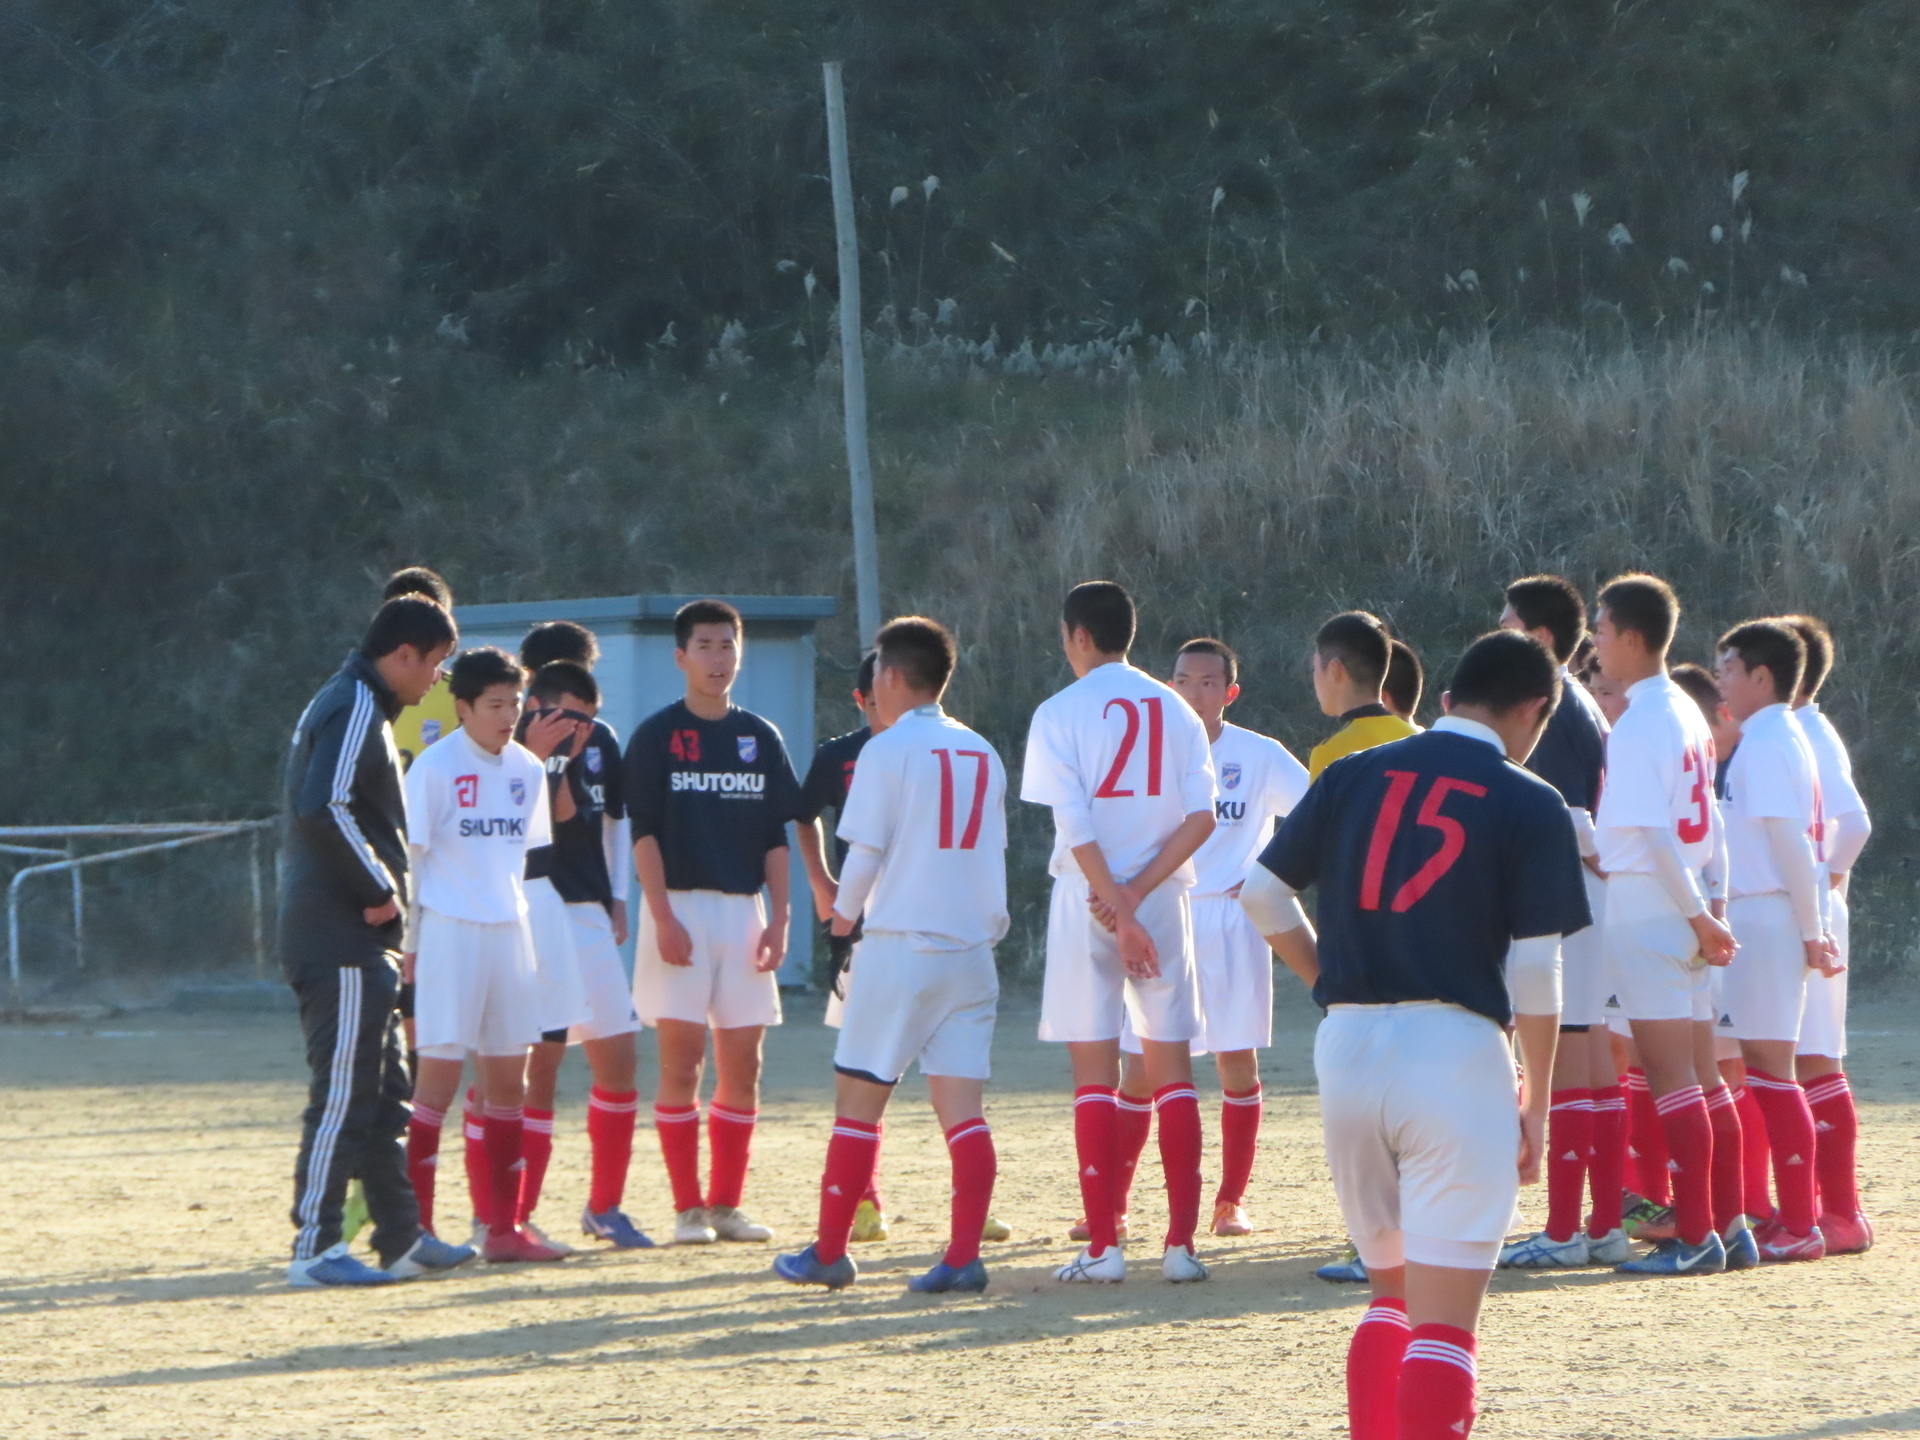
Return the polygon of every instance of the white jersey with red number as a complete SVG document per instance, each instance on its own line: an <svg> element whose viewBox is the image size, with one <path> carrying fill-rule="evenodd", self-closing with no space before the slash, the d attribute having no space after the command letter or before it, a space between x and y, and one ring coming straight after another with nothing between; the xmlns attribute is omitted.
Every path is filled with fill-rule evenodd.
<svg viewBox="0 0 1920 1440"><path fill-rule="evenodd" d="M1815 759L1791 710L1783 703L1760 709L1741 723L1741 739L1727 765L1724 814L1727 830L1730 890L1735 897L1781 892L1787 888L1769 846L1764 820L1776 818L1791 820L1812 839L1816 856L1824 861L1820 787Z"/></svg>
<svg viewBox="0 0 1920 1440"><path fill-rule="evenodd" d="M1215 829L1192 858L1197 877L1195 896L1227 894L1237 888L1272 834L1274 820L1286 816L1305 793L1310 782L1308 771L1279 741L1227 722L1210 748L1217 789L1214 805Z"/></svg>
<svg viewBox="0 0 1920 1440"><path fill-rule="evenodd" d="M462 727L429 746L408 769L405 779L409 842L418 906L444 916L476 923L511 923L526 914L524 878L526 850L552 842L544 764L527 749L510 740L498 756L481 749Z"/></svg>
<svg viewBox="0 0 1920 1440"><path fill-rule="evenodd" d="M1850 757L1844 741L1817 703L1808 703L1793 712L1816 763L1820 787L1824 817L1830 820L1846 814L1866 814L1866 808L1855 783Z"/></svg>
<svg viewBox="0 0 1920 1440"><path fill-rule="evenodd" d="M1607 738L1606 778L1596 819L1600 866L1606 873L1654 873L1654 864L1644 839L1636 832L1643 828L1668 828L1677 836L1685 863L1697 873L1711 860L1717 819L1713 794L1714 752L1711 734L1699 706L1663 672L1634 684L1626 693L1629 706Z"/></svg>
<svg viewBox="0 0 1920 1440"><path fill-rule="evenodd" d="M903 933L914 938L916 949L965 950L999 941L1008 929L1004 851L1007 843L1005 812L1006 777L1002 761L989 743L934 705L917 708L865 743L836 829L840 839L881 852L881 870L864 903L863 922L866 934Z"/></svg>
<svg viewBox="0 0 1920 1440"><path fill-rule="evenodd" d="M1122 883L1144 870L1189 813L1211 812L1216 789L1207 735L1199 717L1177 692L1123 661L1100 665L1038 707L1029 728L1020 798L1052 808L1057 835L1049 872L1057 877L1078 871L1071 850L1097 841L1113 877ZM1183 889L1194 884L1195 873L1189 861L1167 882Z"/></svg>

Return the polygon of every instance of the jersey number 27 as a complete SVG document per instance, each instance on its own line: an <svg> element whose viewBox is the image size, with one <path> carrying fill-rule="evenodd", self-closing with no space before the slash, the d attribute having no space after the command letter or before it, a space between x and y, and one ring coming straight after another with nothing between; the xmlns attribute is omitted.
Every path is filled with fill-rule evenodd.
<svg viewBox="0 0 1920 1440"><path fill-rule="evenodd" d="M955 848L954 825L956 814L954 758L971 759L975 762L971 803L965 826L959 837L958 849L975 850L981 829L990 771L987 752L964 750L952 752L942 747L931 751L938 759L940 769L939 848L946 851Z"/></svg>

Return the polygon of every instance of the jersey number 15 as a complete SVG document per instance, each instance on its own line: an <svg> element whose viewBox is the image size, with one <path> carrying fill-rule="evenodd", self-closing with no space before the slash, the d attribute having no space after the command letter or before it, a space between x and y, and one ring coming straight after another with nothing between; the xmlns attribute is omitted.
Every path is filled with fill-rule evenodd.
<svg viewBox="0 0 1920 1440"><path fill-rule="evenodd" d="M1392 913L1404 913L1418 903L1457 862L1465 849L1466 830L1459 820L1441 813L1441 806L1453 792L1480 799L1487 795L1486 787L1454 777L1435 777L1416 815L1415 826L1437 830L1441 836L1440 848L1395 892L1389 907ZM1416 772L1386 771L1389 784L1373 827L1363 872L1359 903L1361 910L1377 911L1381 908L1384 877L1392 845L1400 829L1407 802L1420 777Z"/></svg>
<svg viewBox="0 0 1920 1440"><path fill-rule="evenodd" d="M940 769L939 848L946 851L955 848L954 825L956 808L955 797L954 757L973 760L975 764L974 782L970 807L965 826L959 837L958 849L971 850L976 848L981 829L990 771L987 752L964 750L953 752L940 747L931 751L938 759Z"/></svg>

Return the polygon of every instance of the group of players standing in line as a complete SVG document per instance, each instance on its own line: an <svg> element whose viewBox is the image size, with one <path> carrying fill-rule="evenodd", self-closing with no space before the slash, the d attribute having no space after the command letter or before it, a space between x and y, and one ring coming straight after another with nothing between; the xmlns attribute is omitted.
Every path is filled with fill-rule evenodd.
<svg viewBox="0 0 1920 1440"><path fill-rule="evenodd" d="M1443 720L1418 728L1419 661L1370 614L1335 615L1315 636L1313 688L1342 728L1301 766L1279 743L1223 719L1239 692L1236 654L1213 638L1188 642L1165 686L1129 663L1136 613L1120 586L1090 581L1066 597L1060 641L1076 679L1034 713L1019 796L1052 809L1056 836L1039 1037L1068 1046L1084 1246L1059 1281L1121 1281L1132 1171L1156 1127L1170 1211L1160 1268L1169 1281L1206 1280L1200 1259L1201 1125L1191 1057L1212 1051L1224 1091L1213 1234L1241 1236L1261 1117L1257 1053L1270 1039L1274 955L1328 1008L1315 1053L1329 1163L1357 1257L1322 1273L1373 1285L1347 1364L1355 1436L1464 1435L1473 1415L1474 1329L1490 1269L1611 1263L1640 1274L1701 1273L1868 1247L1853 1182L1853 1111L1843 1072L1845 880L1868 831L1839 740L1812 701L1833 658L1826 630L1805 617L1747 623L1721 638L1715 677L1665 664L1679 606L1664 582L1635 574L1603 589L1591 638L1579 591L1546 575L1510 585L1500 623L1456 664ZM992 745L940 708L957 650L938 622L911 616L882 628L856 693L869 724L823 746L803 787L773 726L730 703L745 640L739 615L720 601L686 605L674 625L686 696L641 723L622 754L598 713L592 636L569 623L535 627L517 660L491 647L461 653L447 676L457 730L428 721L403 782L389 723L430 692L457 643L443 581L405 570L357 651L301 717L288 765L281 952L300 1000L315 1077L296 1179L294 1284L378 1284L471 1260L558 1260L568 1253L531 1222L552 1144L552 1083L567 1042L584 1045L594 1174L581 1229L622 1249L653 1245L620 1208L638 1109L633 1034L644 1023L660 1040L654 1119L675 1201L674 1243L771 1239L742 1209L765 1026L779 1023L791 822L836 956L836 1105L813 1244L774 1261L782 1279L837 1288L855 1279L849 1241L885 1232L873 1181L885 1105L916 1059L949 1144L953 1178L950 1248L914 1291L981 1291L996 1160L982 1102L999 989L991 949L1006 932L1004 768ZM439 1136L469 1054L476 1059L464 1126L476 1245L447 1245L432 1233ZM1545 1159L1551 1208L1544 1233L1505 1243L1518 1187ZM343 1215L350 1180L360 1180L380 1269L349 1254ZM698 1093L709 1035L716 1061L706 1188L700 1187ZM630 863L642 891L632 987L620 963ZM1586 647L1597 701L1565 668ZM409 1008L417 1064L402 1059L398 1009ZM836 809L836 878L818 827ZM1296 897L1315 887L1318 934Z"/></svg>

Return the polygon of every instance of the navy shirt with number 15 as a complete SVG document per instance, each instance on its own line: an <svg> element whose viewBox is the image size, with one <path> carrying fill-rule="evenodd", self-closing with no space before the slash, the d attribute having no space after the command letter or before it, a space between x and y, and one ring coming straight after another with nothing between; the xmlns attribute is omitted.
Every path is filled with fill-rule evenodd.
<svg viewBox="0 0 1920 1440"><path fill-rule="evenodd" d="M1323 1005L1441 1001L1460 1005L1505 1026L1513 1016L1503 968L1513 939L1574 933L1591 923L1574 829L1565 802L1552 786L1513 763L1494 744L1443 722L1432 731L1342 758L1324 771L1261 854L1259 862L1297 892L1317 882L1320 974L1313 998Z"/></svg>
<svg viewBox="0 0 1920 1440"><path fill-rule="evenodd" d="M766 851L788 843L784 826L800 812L800 787L778 729L765 719L739 707L730 707L725 717L710 722L695 715L681 700L644 719L629 741L626 758L627 808L634 840L653 835L660 847L669 891L710 890L733 894L757 894L764 883Z"/></svg>

